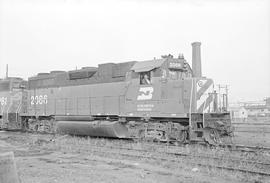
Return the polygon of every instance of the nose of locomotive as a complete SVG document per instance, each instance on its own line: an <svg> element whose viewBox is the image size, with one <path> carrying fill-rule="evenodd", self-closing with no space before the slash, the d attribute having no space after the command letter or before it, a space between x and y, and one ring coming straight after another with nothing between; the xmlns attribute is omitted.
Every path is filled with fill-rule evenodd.
<svg viewBox="0 0 270 183"><path fill-rule="evenodd" d="M195 91L194 97L195 95L195 100L196 112L201 113L209 112L213 112L215 107L214 108L215 104L214 86L213 81L212 79L203 78L197 79L196 77L195 82L195 88L194 93Z"/></svg>

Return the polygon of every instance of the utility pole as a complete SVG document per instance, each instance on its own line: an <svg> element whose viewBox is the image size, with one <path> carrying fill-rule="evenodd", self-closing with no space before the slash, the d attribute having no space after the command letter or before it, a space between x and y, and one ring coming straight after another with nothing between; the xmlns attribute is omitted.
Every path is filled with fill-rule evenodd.
<svg viewBox="0 0 270 183"><path fill-rule="evenodd" d="M8 77L8 64L6 64L6 80Z"/></svg>
<svg viewBox="0 0 270 183"><path fill-rule="evenodd" d="M226 92L226 109L227 111L229 106L227 105L229 104L228 101L228 86L227 84L225 88Z"/></svg>
<svg viewBox="0 0 270 183"><path fill-rule="evenodd" d="M218 83L219 95L219 107L220 111L225 110L229 109L228 108L228 85L223 85L223 86L219 84ZM224 93L221 93L221 90L224 89L223 91ZM222 104L221 102L222 99ZM225 92L224 91L225 89Z"/></svg>
<svg viewBox="0 0 270 183"><path fill-rule="evenodd" d="M221 111L221 86L222 85L218 84L218 110Z"/></svg>

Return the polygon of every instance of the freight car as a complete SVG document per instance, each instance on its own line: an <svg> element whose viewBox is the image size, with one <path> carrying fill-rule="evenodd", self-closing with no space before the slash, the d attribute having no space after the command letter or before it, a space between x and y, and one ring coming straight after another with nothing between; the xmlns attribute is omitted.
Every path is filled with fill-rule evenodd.
<svg viewBox="0 0 270 183"><path fill-rule="evenodd" d="M111 63L101 64L96 67L85 67L79 70L67 71L52 71L48 73L41 73L29 78L27 88L19 87L16 91L21 102L13 112L16 116L16 121L6 118L4 114L10 114L11 110L2 110L2 127L8 127L4 124L15 123L18 128L33 131L66 133L70 134L120 138L131 138L154 139L160 141L176 141L182 143L188 141L206 141L210 143L221 143L223 138L229 136L231 132L231 122L229 113L226 105L218 104L218 95L213 89L213 80L202 76L201 72L200 43L196 42L192 44L192 69L182 55L176 58L169 54L159 59L138 62L134 61L115 64ZM10 96L10 104L6 103L1 106L14 106L13 97ZM10 94L16 90L11 88Z"/></svg>
<svg viewBox="0 0 270 183"><path fill-rule="evenodd" d="M15 77L9 77L4 79L0 80L0 129L21 129L21 118L20 114L26 112L27 93L24 89L28 83L21 78Z"/></svg>

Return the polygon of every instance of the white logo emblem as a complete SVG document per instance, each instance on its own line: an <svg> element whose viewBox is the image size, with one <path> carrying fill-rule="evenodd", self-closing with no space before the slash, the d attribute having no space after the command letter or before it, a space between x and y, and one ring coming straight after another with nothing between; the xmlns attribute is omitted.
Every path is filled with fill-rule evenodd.
<svg viewBox="0 0 270 183"><path fill-rule="evenodd" d="M139 89L139 96L138 94L137 100L148 100L152 99L153 95L154 88L152 87L143 87Z"/></svg>

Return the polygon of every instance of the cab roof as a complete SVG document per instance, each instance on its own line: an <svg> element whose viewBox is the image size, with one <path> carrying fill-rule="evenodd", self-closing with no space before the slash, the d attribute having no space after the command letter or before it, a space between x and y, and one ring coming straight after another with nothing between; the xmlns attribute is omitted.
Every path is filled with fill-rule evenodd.
<svg viewBox="0 0 270 183"><path fill-rule="evenodd" d="M157 68L161 67L162 65L167 59L155 59L153 60L147 61L137 62L132 66L131 70L132 70L136 72L146 72L154 69Z"/></svg>

